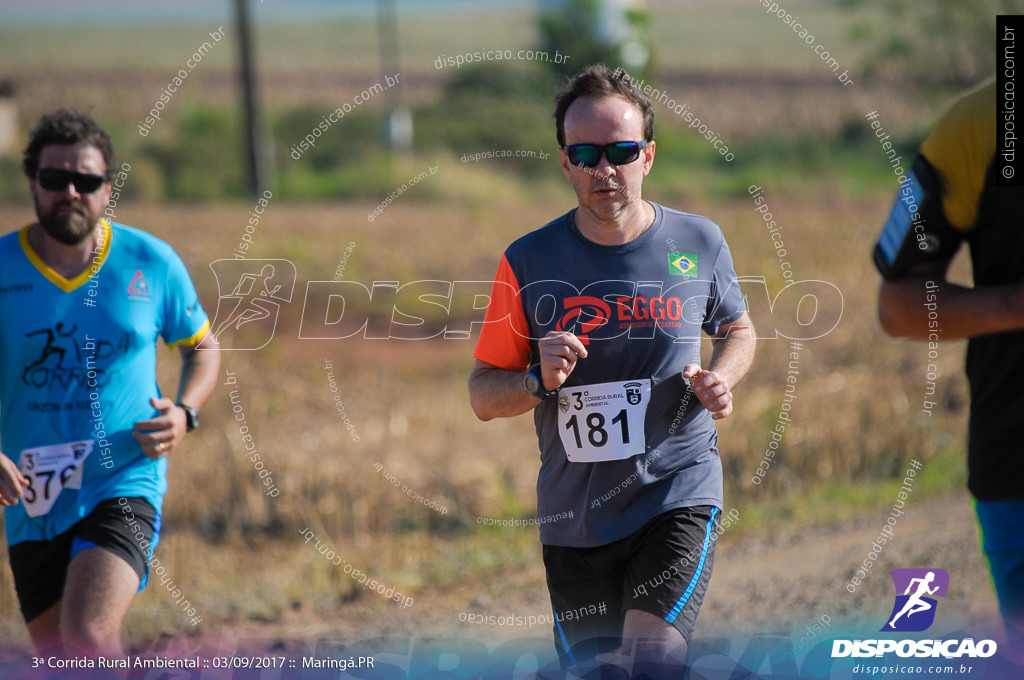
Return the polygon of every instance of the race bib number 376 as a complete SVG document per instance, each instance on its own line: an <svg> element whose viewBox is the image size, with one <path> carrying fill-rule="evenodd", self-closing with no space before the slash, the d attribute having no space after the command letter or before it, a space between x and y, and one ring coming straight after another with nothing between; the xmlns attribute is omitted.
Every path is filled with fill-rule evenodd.
<svg viewBox="0 0 1024 680"><path fill-rule="evenodd" d="M558 395L559 431L568 459L573 462L595 462L625 459L646 452L644 422L651 391L651 380L633 380L563 388Z"/></svg>
<svg viewBox="0 0 1024 680"><path fill-rule="evenodd" d="M18 465L19 469L29 482L29 486L25 488L23 500L28 516L35 517L48 513L64 488L81 489L84 461L92 451L94 443L92 439L27 449L21 452Z"/></svg>

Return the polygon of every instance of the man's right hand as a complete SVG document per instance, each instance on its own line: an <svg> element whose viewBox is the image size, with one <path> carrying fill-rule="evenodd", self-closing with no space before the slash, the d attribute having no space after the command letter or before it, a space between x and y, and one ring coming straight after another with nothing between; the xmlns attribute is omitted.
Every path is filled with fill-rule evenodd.
<svg viewBox="0 0 1024 680"><path fill-rule="evenodd" d="M545 389L549 391L555 390L563 384L574 368L578 359L587 357L587 349L579 338L570 332L549 331L546 336L538 341L542 376Z"/></svg>
<svg viewBox="0 0 1024 680"><path fill-rule="evenodd" d="M22 488L29 486L29 481L25 478L12 460L0 452L0 506L9 506L17 504L24 494Z"/></svg>

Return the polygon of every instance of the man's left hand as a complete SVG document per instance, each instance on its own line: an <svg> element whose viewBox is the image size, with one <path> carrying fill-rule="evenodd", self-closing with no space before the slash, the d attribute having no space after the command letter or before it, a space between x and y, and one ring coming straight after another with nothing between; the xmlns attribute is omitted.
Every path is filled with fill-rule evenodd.
<svg viewBox="0 0 1024 680"><path fill-rule="evenodd" d="M690 382L691 388L703 406L711 413L714 420L722 419L730 415L733 410L733 397L730 386L724 378L715 372L703 370L697 364L689 364L683 368L682 377Z"/></svg>
<svg viewBox="0 0 1024 680"><path fill-rule="evenodd" d="M159 416L152 419L135 423L133 435L141 445L144 453L149 458L156 459L165 455L177 445L185 436L187 429L186 415L183 409L179 407L169 398L150 398L150 405L159 412Z"/></svg>

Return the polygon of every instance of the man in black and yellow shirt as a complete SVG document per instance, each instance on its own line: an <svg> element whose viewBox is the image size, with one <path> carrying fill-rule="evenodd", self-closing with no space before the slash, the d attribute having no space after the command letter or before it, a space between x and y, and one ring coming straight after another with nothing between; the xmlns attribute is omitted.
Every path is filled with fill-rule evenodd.
<svg viewBox="0 0 1024 680"><path fill-rule="evenodd" d="M966 367L971 397L968 453L969 489L974 496L984 545L1005 623L1019 635L1024 631L1024 453L1019 434L1024 408L1024 214L1024 188L997 186L996 130L996 90L994 78L961 96L939 121L925 141L876 246L873 260L884 278L878 302L881 325L890 335L928 341L930 346L942 340L969 339ZM964 287L945 280L951 260L965 241L969 246L975 286Z"/></svg>

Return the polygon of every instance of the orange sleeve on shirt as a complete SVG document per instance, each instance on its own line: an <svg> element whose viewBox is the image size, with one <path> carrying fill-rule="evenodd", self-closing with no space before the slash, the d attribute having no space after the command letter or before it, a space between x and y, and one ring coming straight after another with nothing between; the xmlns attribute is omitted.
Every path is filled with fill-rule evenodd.
<svg viewBox="0 0 1024 680"><path fill-rule="evenodd" d="M489 302L474 355L477 359L506 370L523 370L529 367L531 350L528 326L522 306L519 287L511 267L503 254L494 280Z"/></svg>

